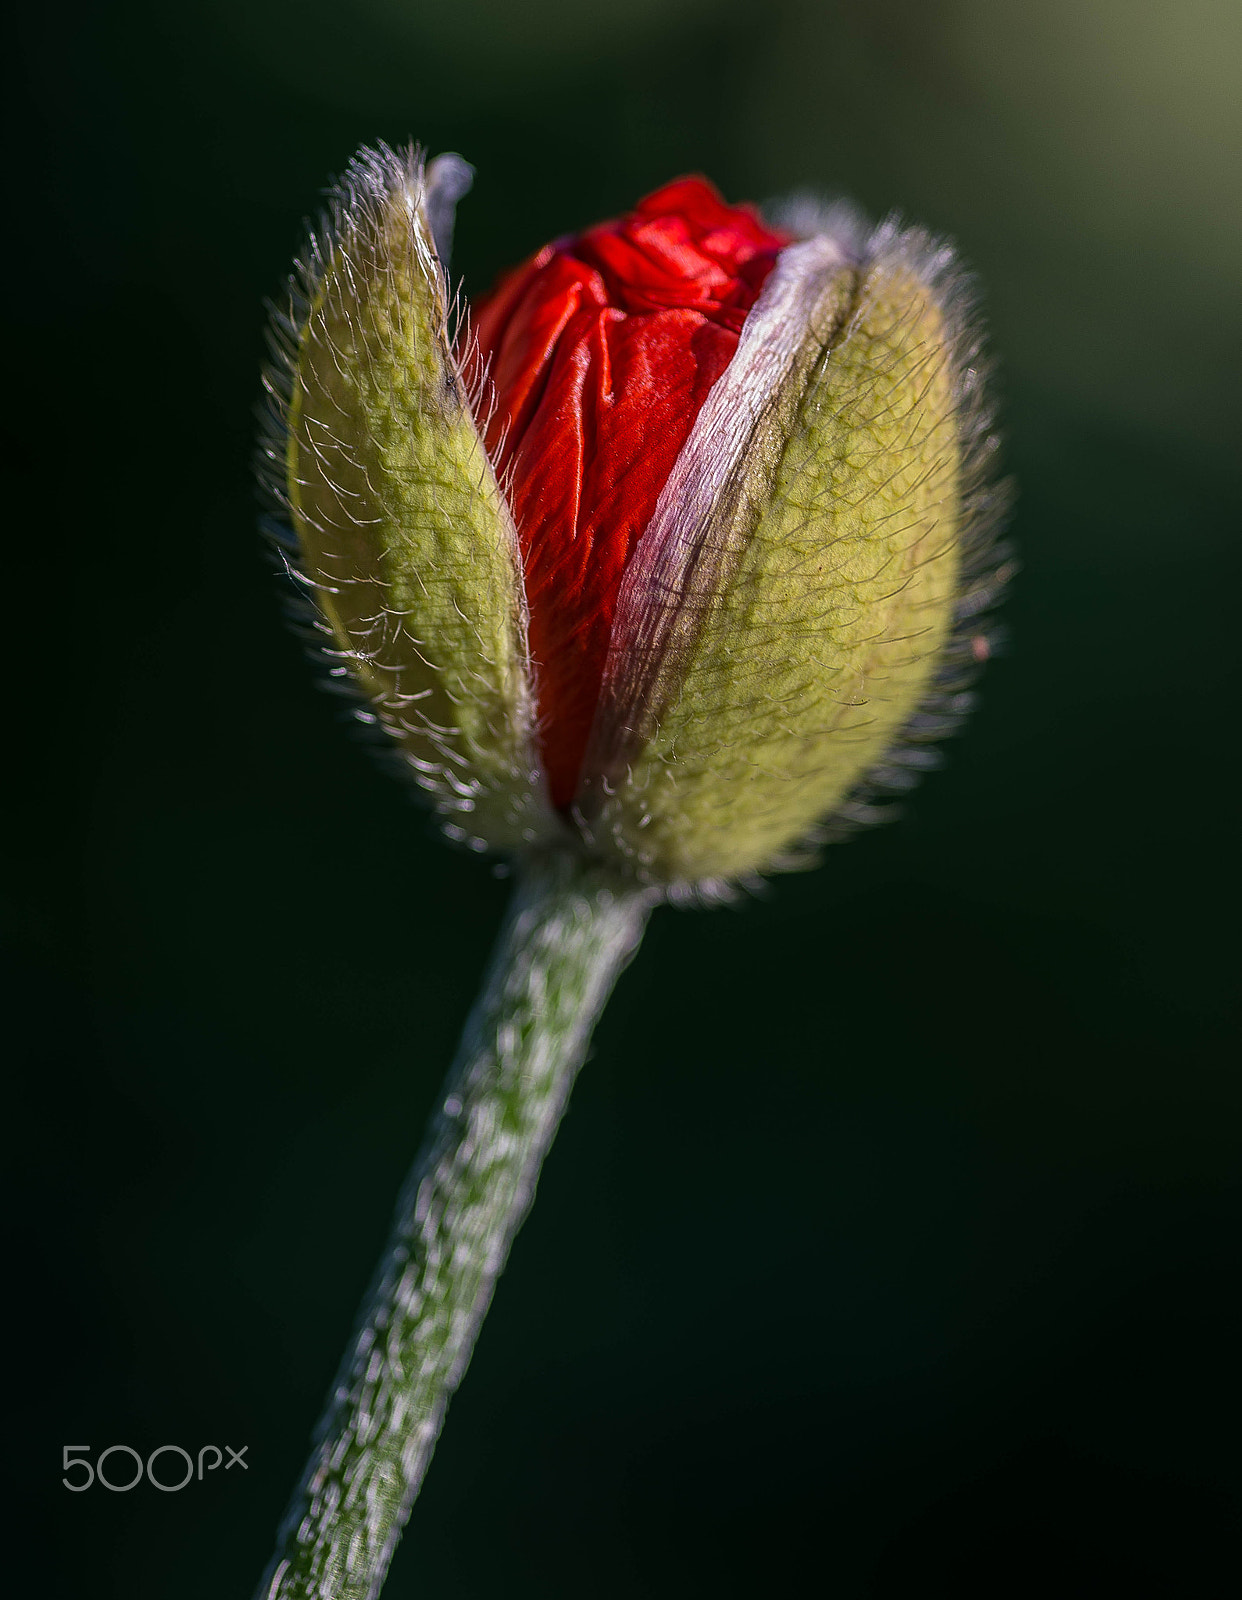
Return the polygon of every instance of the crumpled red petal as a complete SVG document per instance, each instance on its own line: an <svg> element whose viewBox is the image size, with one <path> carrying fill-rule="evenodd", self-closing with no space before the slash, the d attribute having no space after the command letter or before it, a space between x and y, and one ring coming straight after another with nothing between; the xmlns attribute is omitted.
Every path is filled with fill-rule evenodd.
<svg viewBox="0 0 1242 1600"><path fill-rule="evenodd" d="M788 237L769 229L747 208L728 207L707 181L693 177L675 181L643 200L630 215L545 247L474 309L478 357L487 364L496 402L484 438L494 465L507 486L522 553L544 759L554 805L566 809L573 800L600 690L621 578L701 407L736 350L739 331Z"/></svg>

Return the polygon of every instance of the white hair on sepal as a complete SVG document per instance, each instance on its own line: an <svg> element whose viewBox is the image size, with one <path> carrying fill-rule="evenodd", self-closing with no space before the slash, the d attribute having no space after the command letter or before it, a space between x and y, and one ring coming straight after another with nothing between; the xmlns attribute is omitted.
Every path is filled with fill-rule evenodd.
<svg viewBox="0 0 1242 1600"><path fill-rule="evenodd" d="M858 264L864 259L866 247L873 231L871 223L863 209L846 196L824 197L806 189L766 202L759 208L764 220L775 229L789 233L798 241L819 237L830 238L848 259Z"/></svg>
<svg viewBox="0 0 1242 1600"><path fill-rule="evenodd" d="M1014 500L1012 481L996 476L999 447L992 390L994 363L987 350L976 278L963 266L952 243L919 227L908 227L896 211L865 232L859 259L864 269L906 268L930 291L943 317L960 455L959 587L951 630L925 694L883 757L856 785L842 804L807 834L796 849L768 870L800 870L813 863L820 847L847 838L859 829L898 819L902 806L884 800L915 788L922 772L943 764L943 754L927 747L957 733L976 703L970 687L985 663L1003 649L1004 636L989 616L1019 567L1011 548L998 537Z"/></svg>

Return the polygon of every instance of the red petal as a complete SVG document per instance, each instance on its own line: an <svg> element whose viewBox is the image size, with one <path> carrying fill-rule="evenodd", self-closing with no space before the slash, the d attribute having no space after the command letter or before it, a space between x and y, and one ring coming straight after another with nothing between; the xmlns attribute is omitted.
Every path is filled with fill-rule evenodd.
<svg viewBox="0 0 1242 1600"><path fill-rule="evenodd" d="M486 444L498 473L507 475L524 568L545 766L554 804L565 809L573 800L598 697L622 573L650 519L665 481L710 390L733 358L741 326L787 238L771 231L749 209L728 207L705 180L685 177L648 196L631 215L547 247L505 279L476 310L474 330L494 388L496 406L486 427Z"/></svg>

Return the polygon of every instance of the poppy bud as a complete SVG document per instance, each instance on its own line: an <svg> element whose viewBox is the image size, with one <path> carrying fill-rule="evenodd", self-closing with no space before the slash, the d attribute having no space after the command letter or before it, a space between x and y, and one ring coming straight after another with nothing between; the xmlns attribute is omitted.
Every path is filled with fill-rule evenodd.
<svg viewBox="0 0 1242 1600"><path fill-rule="evenodd" d="M991 446L963 280L947 247L890 221L868 232L846 211L791 210L787 229L724 202L702 179L681 179L647 198L627 217L552 243L506 277L451 338L444 244L468 168L451 156L430 164L381 149L353 162L302 268L282 338L270 475L292 522L300 576L312 588L339 672L350 672L455 836L504 851L557 842L673 892L708 892L746 875L791 864L804 841L867 816L866 792L905 786L964 708L962 665L987 653L977 620L1003 578L987 560L989 521L1000 500L983 476Z"/></svg>

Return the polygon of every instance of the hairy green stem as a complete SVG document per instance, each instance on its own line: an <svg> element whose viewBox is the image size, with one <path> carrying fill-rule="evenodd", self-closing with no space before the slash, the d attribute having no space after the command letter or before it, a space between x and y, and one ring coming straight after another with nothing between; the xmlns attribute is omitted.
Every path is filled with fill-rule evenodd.
<svg viewBox="0 0 1242 1600"><path fill-rule="evenodd" d="M450 1397L461 1379L514 1236L532 1202L536 1182L594 1025L619 974L638 946L652 899L561 856L529 863L518 884L479 1000L470 1016L433 1125L401 1196L390 1239L316 1435L310 1460L280 1530L276 1553L259 1589L262 1600L373 1600L379 1590L434 1448Z"/></svg>

